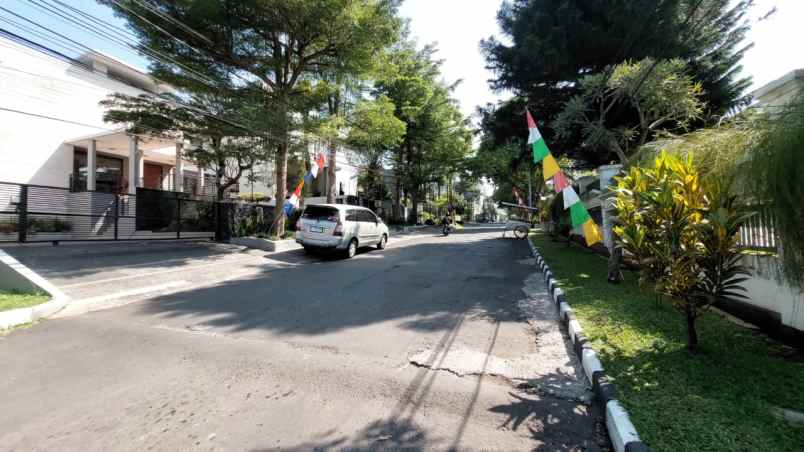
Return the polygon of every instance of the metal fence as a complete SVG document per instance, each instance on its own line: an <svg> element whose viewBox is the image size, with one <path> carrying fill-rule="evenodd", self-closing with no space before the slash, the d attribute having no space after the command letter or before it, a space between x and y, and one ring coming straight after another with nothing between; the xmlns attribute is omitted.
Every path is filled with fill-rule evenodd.
<svg viewBox="0 0 804 452"><path fill-rule="evenodd" d="M95 191L74 191L68 188L0 182L0 242L39 242L166 239L214 238L219 228L219 204L214 198L194 197L185 193L137 188L137 195L133 195Z"/></svg>
<svg viewBox="0 0 804 452"><path fill-rule="evenodd" d="M739 244L742 248L760 250L776 251L778 246L778 238L775 218L773 214L762 208L756 208L756 213L747 220L740 230Z"/></svg>

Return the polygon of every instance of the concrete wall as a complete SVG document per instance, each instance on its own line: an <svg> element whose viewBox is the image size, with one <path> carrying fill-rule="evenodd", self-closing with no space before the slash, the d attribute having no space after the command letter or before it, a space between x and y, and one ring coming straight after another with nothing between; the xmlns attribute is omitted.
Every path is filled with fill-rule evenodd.
<svg viewBox="0 0 804 452"><path fill-rule="evenodd" d="M756 307L779 314L781 324L804 332L804 294L800 291L787 285L781 277L779 260L774 256L759 256L745 255L742 262L751 269L752 278L744 284L750 298L749 304Z"/></svg>
<svg viewBox="0 0 804 452"><path fill-rule="evenodd" d="M66 62L49 57L0 37L0 90L3 108L72 121L70 123L0 110L0 181L67 187L73 164L72 146L63 144L65 141L119 127L102 121L103 109L97 104L111 93L120 92L131 95L137 95L145 92L123 83L110 79L99 73L90 73Z"/></svg>
<svg viewBox="0 0 804 452"><path fill-rule="evenodd" d="M360 171L356 165L357 157L347 150L340 149L337 155L336 172L336 191L343 184L344 196L357 196L357 177ZM273 162L263 162L256 166L254 172L258 180L254 182L252 190L256 193L263 193L273 198L276 192L276 188ZM323 185L326 177L327 168L329 165L328 154L324 154L327 167L320 169L314 184L321 189L323 199L326 192ZM250 193L253 185L244 178L240 182L241 193ZM314 155L321 150L317 150L311 142L310 147L310 154ZM288 181L291 186L297 181ZM342 196L338 192L335 196ZM316 201L322 197L316 197Z"/></svg>

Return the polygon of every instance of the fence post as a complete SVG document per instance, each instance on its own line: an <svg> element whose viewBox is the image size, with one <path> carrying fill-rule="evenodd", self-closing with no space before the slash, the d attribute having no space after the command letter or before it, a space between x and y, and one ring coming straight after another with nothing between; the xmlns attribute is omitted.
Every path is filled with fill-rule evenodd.
<svg viewBox="0 0 804 452"><path fill-rule="evenodd" d="M181 217L182 209L182 198L178 196L178 193L177 196L177 229L176 233L177 235L177 239L180 239L181 237L182 215Z"/></svg>
<svg viewBox="0 0 804 452"><path fill-rule="evenodd" d="M114 219L114 240L117 241L119 232L118 233L119 213L119 200L121 195L119 194L115 194L114 203L114 212L115 210Z"/></svg>
<svg viewBox="0 0 804 452"><path fill-rule="evenodd" d="M28 199L28 185L21 185L20 195L20 199L17 207L18 211L18 238L19 242L26 242L27 238L28 220L27 221Z"/></svg>
<svg viewBox="0 0 804 452"><path fill-rule="evenodd" d="M214 201L215 205L215 240L221 243L222 239L221 214L221 202L217 199Z"/></svg>

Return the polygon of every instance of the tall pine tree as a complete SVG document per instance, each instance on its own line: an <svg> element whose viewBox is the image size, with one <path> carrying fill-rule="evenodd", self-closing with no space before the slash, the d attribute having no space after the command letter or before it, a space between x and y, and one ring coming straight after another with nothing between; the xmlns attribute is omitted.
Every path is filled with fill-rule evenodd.
<svg viewBox="0 0 804 452"><path fill-rule="evenodd" d="M738 103L751 79L739 77L741 57L750 46L743 41L749 27L746 17L753 0L551 0L512 0L504 2L497 16L504 35L511 41L510 45L493 38L480 42L487 61L487 66L497 77L490 81L492 88L513 90L537 114L542 131L549 139L556 140L549 125L563 109L565 101L577 93L577 82L585 76L606 71L610 67L627 60L638 60L648 57L660 60L678 58L686 62L694 80L701 83L704 93L701 99L707 106L706 118L713 118L723 114ZM561 148L570 149L580 147L579 137L575 142L562 142ZM628 111L624 110L620 121L629 122Z"/></svg>

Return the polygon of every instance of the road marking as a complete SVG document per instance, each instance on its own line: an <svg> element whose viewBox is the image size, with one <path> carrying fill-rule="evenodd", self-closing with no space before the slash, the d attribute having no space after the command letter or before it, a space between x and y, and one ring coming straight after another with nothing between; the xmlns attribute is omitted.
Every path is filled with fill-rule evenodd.
<svg viewBox="0 0 804 452"><path fill-rule="evenodd" d="M118 307L138 301L137 299L124 302L119 302L119 300L129 297L164 291L189 284L189 281L181 280L118 292L108 295L85 298L74 298L72 302L67 305L65 309L55 315L54 318L63 317L68 317L106 309Z"/></svg>
<svg viewBox="0 0 804 452"><path fill-rule="evenodd" d="M180 267L180 268L161 270L157 271L117 277L88 281L66 285L58 285L59 288L63 289L67 289L91 285L126 280L131 279L165 274L192 270L197 268L201 268L216 265L235 263L252 259L258 256L250 256L248 257L219 261Z"/></svg>

